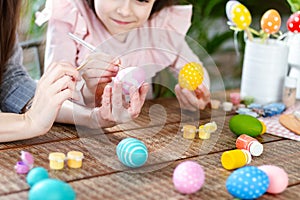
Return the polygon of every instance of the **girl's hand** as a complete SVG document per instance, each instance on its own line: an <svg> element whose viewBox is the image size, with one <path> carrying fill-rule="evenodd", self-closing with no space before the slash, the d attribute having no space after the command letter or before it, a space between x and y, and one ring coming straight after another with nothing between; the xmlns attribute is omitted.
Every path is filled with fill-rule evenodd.
<svg viewBox="0 0 300 200"><path fill-rule="evenodd" d="M178 100L182 109L186 109L192 111L196 111L200 109L201 110L205 109L205 108L210 101L210 93L208 89L206 88L204 84L201 84L195 91L191 91L182 88L177 84L175 87L175 92Z"/></svg>
<svg viewBox="0 0 300 200"><path fill-rule="evenodd" d="M149 85L145 83L137 90L133 87L130 90L130 103L125 102L124 98L122 94L122 84L115 81L113 88L108 85L105 87L104 92L102 98L102 103L101 107L94 108L91 115L92 121L97 122L90 128L99 128L110 127L116 124L120 123L124 123L138 117L145 100L147 93L149 89Z"/></svg>
<svg viewBox="0 0 300 200"><path fill-rule="evenodd" d="M101 97L105 86L112 81L112 77L116 76L119 69L118 65L120 60L114 60L114 57L100 52L93 52L87 56L87 58L83 61L84 67L80 71L84 80L85 80L85 84L82 91L82 95L84 99L86 105L93 107L101 102L101 98L95 101L95 97Z"/></svg>
<svg viewBox="0 0 300 200"><path fill-rule="evenodd" d="M77 80L79 80L79 74L77 70L71 65L66 63L52 63L39 81L37 87L36 91L31 108L25 114L25 118L28 122L33 131L40 134L46 133L52 126L61 107L64 101L72 98L76 100L78 97L74 96L75 94L75 85Z"/></svg>

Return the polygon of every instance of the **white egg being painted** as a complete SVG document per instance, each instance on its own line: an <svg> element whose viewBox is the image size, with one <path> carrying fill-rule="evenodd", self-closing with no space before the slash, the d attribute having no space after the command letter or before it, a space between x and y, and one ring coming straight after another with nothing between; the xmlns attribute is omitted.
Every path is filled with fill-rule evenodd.
<svg viewBox="0 0 300 200"><path fill-rule="evenodd" d="M144 83L146 78L146 74L142 67L128 67L127 68L120 70L115 78L115 79L123 84L123 92L125 95L129 95L130 88L134 85L137 89L138 88Z"/></svg>

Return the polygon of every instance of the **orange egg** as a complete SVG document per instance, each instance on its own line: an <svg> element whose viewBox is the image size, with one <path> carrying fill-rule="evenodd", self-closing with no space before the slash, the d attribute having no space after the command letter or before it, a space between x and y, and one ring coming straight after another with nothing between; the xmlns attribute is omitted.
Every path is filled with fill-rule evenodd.
<svg viewBox="0 0 300 200"><path fill-rule="evenodd" d="M266 33L271 34L278 32L280 28L281 24L281 19L280 15L276 10L272 9L271 9L267 11L266 11L262 17L261 20L261 26L262 30Z"/></svg>

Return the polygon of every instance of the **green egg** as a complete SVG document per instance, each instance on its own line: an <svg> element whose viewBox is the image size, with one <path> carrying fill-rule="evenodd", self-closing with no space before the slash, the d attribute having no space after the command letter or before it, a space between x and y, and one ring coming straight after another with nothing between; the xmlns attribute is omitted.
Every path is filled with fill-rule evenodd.
<svg viewBox="0 0 300 200"><path fill-rule="evenodd" d="M249 115L244 115L240 114L242 115L236 115L231 118L229 122L229 127L232 132L239 136L239 135L244 134L254 137L258 137L257 136L262 134L263 128L262 123L256 118Z"/></svg>

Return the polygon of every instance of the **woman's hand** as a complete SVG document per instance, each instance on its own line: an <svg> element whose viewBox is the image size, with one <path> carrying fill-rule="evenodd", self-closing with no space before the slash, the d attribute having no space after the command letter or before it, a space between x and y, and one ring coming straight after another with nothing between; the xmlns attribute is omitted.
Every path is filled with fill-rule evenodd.
<svg viewBox="0 0 300 200"><path fill-rule="evenodd" d="M79 73L74 67L69 64L65 63L52 63L39 81L37 87L35 95L33 101L32 106L29 111L25 113L25 118L28 122L30 127L38 134L42 134L47 132L50 129L54 122L63 102L68 99L75 99L79 98L75 96L75 85L77 80L79 80Z"/></svg>
<svg viewBox="0 0 300 200"><path fill-rule="evenodd" d="M99 52L93 52L87 56L87 58L83 61L84 67L80 71L84 80L85 80L85 84L82 90L82 94L85 104L91 107L95 106L100 105L102 94L105 86L112 81L112 77L116 76L119 69L118 65L120 61L115 59L115 58L106 54ZM98 96L100 99L97 99Z"/></svg>
<svg viewBox="0 0 300 200"><path fill-rule="evenodd" d="M105 87L102 99L101 107L94 108L91 114L92 121L97 123L93 123L90 128L101 128L110 127L116 124L120 123L124 123L138 117L138 116L145 101L146 96L149 89L149 84L144 83L137 91L133 86L130 90L130 102L126 102L122 93L122 84L118 82L115 82L113 88L108 85Z"/></svg>
<svg viewBox="0 0 300 200"><path fill-rule="evenodd" d="M201 84L195 91L191 91L182 88L177 84L175 87L175 92L178 100L182 109L186 109L192 111L203 110L210 101L210 93L206 86L203 84Z"/></svg>

